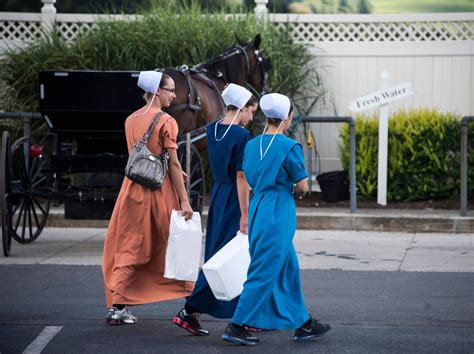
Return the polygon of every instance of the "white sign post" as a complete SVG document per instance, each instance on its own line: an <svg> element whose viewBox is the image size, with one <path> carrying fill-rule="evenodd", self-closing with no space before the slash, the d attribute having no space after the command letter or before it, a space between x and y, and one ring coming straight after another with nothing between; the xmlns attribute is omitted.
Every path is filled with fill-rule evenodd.
<svg viewBox="0 0 474 354"><path fill-rule="evenodd" d="M386 201L387 185L387 170L388 162L387 164L388 154L388 115L389 111L388 102L379 107L379 128L378 151L378 171L377 194L377 203L384 206L388 203ZM387 71L384 70L381 75L380 87L383 91L388 88L388 83L389 77Z"/></svg>
<svg viewBox="0 0 474 354"><path fill-rule="evenodd" d="M378 178L377 191L378 189L377 200L378 204L386 205L387 183L387 174L388 138L388 118L389 108L388 103L414 94L410 83L405 83L389 88L389 76L386 70L383 70L380 79L380 91L375 92L365 96L353 100L349 105L349 109L354 112L358 112L374 108L379 107L379 138L378 161Z"/></svg>

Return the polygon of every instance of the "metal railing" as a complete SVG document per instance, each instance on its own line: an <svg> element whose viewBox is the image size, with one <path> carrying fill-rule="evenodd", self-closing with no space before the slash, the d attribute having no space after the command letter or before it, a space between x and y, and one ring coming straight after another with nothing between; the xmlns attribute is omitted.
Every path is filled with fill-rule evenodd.
<svg viewBox="0 0 474 354"><path fill-rule="evenodd" d="M32 136L31 135L31 121L34 119L42 119L42 115L40 113L36 112L0 112L0 120L4 119L13 120L23 120L23 136L28 137Z"/></svg>
<svg viewBox="0 0 474 354"><path fill-rule="evenodd" d="M350 157L349 164L350 192L350 213L357 213L357 200L356 173L356 155L355 132L355 121L352 117L346 116L342 117L326 116L312 116L310 117L305 117L301 120L304 122L311 123L345 123L349 124L349 150Z"/></svg>
<svg viewBox="0 0 474 354"><path fill-rule="evenodd" d="M467 199L468 175L467 171L468 163L468 133L469 123L474 121L474 116L466 116L461 119L461 138L460 161L460 216L467 216Z"/></svg>
<svg viewBox="0 0 474 354"><path fill-rule="evenodd" d="M350 134L350 161L349 165L350 173L350 212L355 214L357 210L356 189L356 180L355 157L356 153L355 140L355 120L351 117L339 117L311 116L302 118L302 122L313 123L339 123L343 122L349 124ZM24 136L29 137L31 134L31 119L42 119L42 114L35 112L0 112L0 119L10 119L14 120L21 119L23 120L23 132ZM185 150L187 161L185 168L186 173L190 174L190 154L191 144L205 137L205 126L193 132L193 134L189 133L185 134L186 144L186 150ZM189 189L189 182L187 185L187 189ZM257 119L264 117L256 117Z"/></svg>

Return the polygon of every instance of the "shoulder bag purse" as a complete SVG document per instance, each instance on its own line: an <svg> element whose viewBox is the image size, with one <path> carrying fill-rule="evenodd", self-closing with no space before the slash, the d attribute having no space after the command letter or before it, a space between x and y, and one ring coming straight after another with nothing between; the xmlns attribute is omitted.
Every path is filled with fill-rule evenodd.
<svg viewBox="0 0 474 354"><path fill-rule="evenodd" d="M156 155L150 152L146 145L149 138L159 119L165 112L159 112L154 118L148 129L140 141L135 144L130 152L125 170L125 174L130 180L150 189L155 190L160 188L168 172L168 164L169 156L168 152L165 148L160 155Z"/></svg>

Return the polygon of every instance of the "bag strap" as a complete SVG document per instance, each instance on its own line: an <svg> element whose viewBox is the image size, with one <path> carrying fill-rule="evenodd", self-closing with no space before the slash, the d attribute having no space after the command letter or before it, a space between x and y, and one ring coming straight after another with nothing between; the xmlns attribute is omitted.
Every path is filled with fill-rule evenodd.
<svg viewBox="0 0 474 354"><path fill-rule="evenodd" d="M137 151L140 151L147 142L152 132L156 126L159 120L159 118L166 112L161 111L155 115L152 122L147 130L144 135L136 145L135 147Z"/></svg>

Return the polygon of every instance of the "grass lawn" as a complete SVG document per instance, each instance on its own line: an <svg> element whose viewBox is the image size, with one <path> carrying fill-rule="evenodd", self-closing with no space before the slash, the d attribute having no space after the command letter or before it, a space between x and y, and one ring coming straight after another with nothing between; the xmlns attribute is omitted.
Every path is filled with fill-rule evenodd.
<svg viewBox="0 0 474 354"><path fill-rule="evenodd" d="M446 12L474 12L474 0L369 0L373 6L373 13L377 14L388 13L423 13Z"/></svg>

